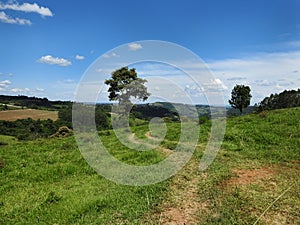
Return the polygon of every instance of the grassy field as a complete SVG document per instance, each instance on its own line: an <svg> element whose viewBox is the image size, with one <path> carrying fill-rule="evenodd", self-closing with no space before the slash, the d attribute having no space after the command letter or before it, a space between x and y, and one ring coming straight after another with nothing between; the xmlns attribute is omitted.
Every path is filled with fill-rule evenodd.
<svg viewBox="0 0 300 225"><path fill-rule="evenodd" d="M115 184L96 174L83 159L73 137L62 139L43 139L31 142L18 142L13 138L0 136L0 207L0 224L171 224L300 224L300 182L299 178L300 160L300 107L228 119L226 135L221 149L212 165L204 173L198 170L199 162L209 136L209 122L201 126L200 139L193 158L180 172L170 179L158 184L142 187L133 187ZM180 132L180 123L169 123L166 137L157 151L138 152L130 150L122 145L114 135L112 131L100 133L100 137L111 153L120 160L130 164L140 165L151 164L162 160L176 145ZM147 125L131 128L136 136L144 139L151 138Z"/></svg>
<svg viewBox="0 0 300 225"><path fill-rule="evenodd" d="M39 110L31 109L17 109L19 110L14 110L0 111L0 120L13 121L17 120L18 119L24 119L31 118L34 120L39 120L37 119L44 120L50 119L54 121L58 119L58 112L56 111Z"/></svg>

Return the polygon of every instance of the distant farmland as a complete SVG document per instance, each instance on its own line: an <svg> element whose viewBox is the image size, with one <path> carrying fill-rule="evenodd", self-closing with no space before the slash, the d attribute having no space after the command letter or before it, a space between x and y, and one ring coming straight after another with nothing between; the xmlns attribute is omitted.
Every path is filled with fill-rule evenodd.
<svg viewBox="0 0 300 225"><path fill-rule="evenodd" d="M24 119L31 118L34 120L39 120L37 119L43 120L52 119L50 120L56 121L58 118L58 112L56 111L37 110L33 109L23 109L21 110L16 110L0 111L0 120L13 121L17 120L18 119Z"/></svg>

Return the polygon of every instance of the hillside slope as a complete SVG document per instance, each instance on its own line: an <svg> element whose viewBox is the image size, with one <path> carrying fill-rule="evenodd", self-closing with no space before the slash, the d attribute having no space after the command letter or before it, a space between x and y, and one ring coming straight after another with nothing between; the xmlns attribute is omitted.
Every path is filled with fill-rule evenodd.
<svg viewBox="0 0 300 225"><path fill-rule="evenodd" d="M1 138L0 153L0 224L152 224L234 224L274 224L300 224L300 183L299 179L300 151L300 107L232 118L227 119L227 130L222 147L212 165L204 172L198 171L199 160L202 154L209 136L209 122L200 126L201 130L200 138L194 156L188 165L172 178L159 184L142 187L133 187L115 184L96 174L83 159L72 137L61 139L45 139L29 142L15 142L10 138ZM126 148L118 140L111 131L100 132L100 137L111 153L120 160L130 164L141 165L156 163L166 157L165 152L169 154L176 144L180 135L180 122L167 124L168 132L158 151L140 152ZM132 127L136 137L145 139L150 138L148 126Z"/></svg>

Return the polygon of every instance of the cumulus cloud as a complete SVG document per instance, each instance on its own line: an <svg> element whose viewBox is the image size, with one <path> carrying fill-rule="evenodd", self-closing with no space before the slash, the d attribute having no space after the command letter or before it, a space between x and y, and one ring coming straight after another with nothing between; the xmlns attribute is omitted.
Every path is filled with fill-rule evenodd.
<svg viewBox="0 0 300 225"><path fill-rule="evenodd" d="M80 55L76 55L75 58L77 60L84 60L85 58L85 57Z"/></svg>
<svg viewBox="0 0 300 225"><path fill-rule="evenodd" d="M4 23L12 24L25 25L30 25L33 23L29 20L25 19L21 19L17 17L15 18L13 18L8 15L4 12L0 12L0 21Z"/></svg>
<svg viewBox="0 0 300 225"><path fill-rule="evenodd" d="M132 43L128 45L130 51L134 51L142 49L142 45L137 43Z"/></svg>
<svg viewBox="0 0 300 225"><path fill-rule="evenodd" d="M66 59L62 58L54 57L50 55L45 55L47 56L42 56L38 61L38 62L46 64L62 66L68 66L72 65L72 63Z"/></svg>
<svg viewBox="0 0 300 225"><path fill-rule="evenodd" d="M11 10L20 11L28 13L36 13L41 15L42 16L53 16L53 14L50 9L46 7L40 6L38 4L34 3L33 4L29 3L24 3L20 5L20 4L16 2L17 3L9 4L4 4L0 2L0 9L3 10Z"/></svg>
<svg viewBox="0 0 300 225"><path fill-rule="evenodd" d="M12 82L9 80L2 80L4 81L0 81L0 87L5 88L9 86Z"/></svg>
<svg viewBox="0 0 300 225"><path fill-rule="evenodd" d="M228 87L220 80L221 79L216 78L212 79L209 83L205 83L204 82L203 87L205 91L206 92L218 92L228 90Z"/></svg>

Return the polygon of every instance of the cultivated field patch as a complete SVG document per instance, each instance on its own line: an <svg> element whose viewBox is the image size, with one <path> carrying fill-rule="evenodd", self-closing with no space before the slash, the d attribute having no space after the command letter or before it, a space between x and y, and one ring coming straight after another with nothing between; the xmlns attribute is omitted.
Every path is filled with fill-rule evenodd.
<svg viewBox="0 0 300 225"><path fill-rule="evenodd" d="M31 118L34 120L39 120L37 119L43 120L52 119L50 120L56 121L58 118L58 112L56 111L39 110L31 109L22 109L18 110L14 110L0 111L0 120L13 121L20 119L26 119Z"/></svg>

